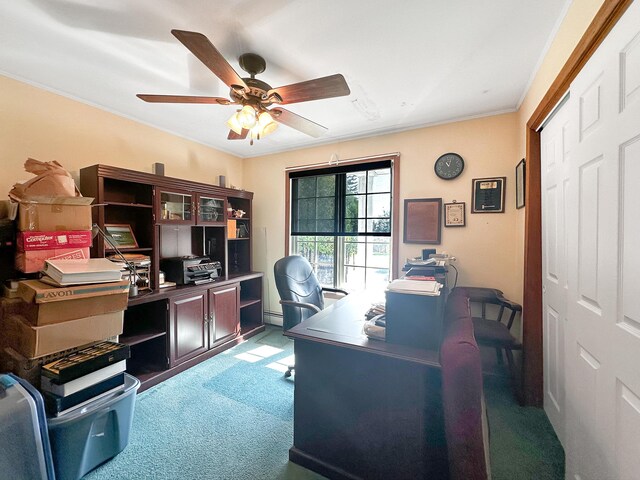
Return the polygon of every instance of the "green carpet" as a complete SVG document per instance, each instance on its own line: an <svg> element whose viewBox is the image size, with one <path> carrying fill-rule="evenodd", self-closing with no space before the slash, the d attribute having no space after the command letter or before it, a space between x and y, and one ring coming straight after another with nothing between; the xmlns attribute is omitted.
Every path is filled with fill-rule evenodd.
<svg viewBox="0 0 640 480"><path fill-rule="evenodd" d="M511 479L524 480L549 480L564 479L564 451L543 409L529 407L521 407L514 401L508 379L504 377L484 376L484 389L489 421L491 466L493 480Z"/></svg>
<svg viewBox="0 0 640 480"><path fill-rule="evenodd" d="M288 449L292 445L293 419L293 383L282 376L291 359L294 344L282 336L281 328L269 327L265 332L138 395L129 445L122 453L86 476L86 480L139 479L196 480L201 479L249 480L258 479L317 479L324 478L288 461ZM564 463L562 450L542 410L518 407L512 399L508 386L499 378L487 377L485 390L490 419L492 475L494 480L563 479Z"/></svg>

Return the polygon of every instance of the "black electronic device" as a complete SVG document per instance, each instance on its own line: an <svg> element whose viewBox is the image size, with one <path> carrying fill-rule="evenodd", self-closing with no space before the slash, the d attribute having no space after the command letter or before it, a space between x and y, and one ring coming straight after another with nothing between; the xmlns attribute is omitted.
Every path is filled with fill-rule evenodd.
<svg viewBox="0 0 640 480"><path fill-rule="evenodd" d="M8 219L0 219L0 282L16 277L16 272L14 267L15 261L16 244L15 231L15 222Z"/></svg>
<svg viewBox="0 0 640 480"><path fill-rule="evenodd" d="M435 255L436 253L436 249L432 248L427 248L429 249L423 249L422 252L422 259L424 260L428 260L430 257L430 255Z"/></svg>
<svg viewBox="0 0 640 480"><path fill-rule="evenodd" d="M169 281L174 282L178 285L199 284L212 282L216 278L220 276L221 264L219 261L212 261L209 257L197 256L183 256L181 257L173 257L165 258L160 260L160 268L165 274L165 279Z"/></svg>

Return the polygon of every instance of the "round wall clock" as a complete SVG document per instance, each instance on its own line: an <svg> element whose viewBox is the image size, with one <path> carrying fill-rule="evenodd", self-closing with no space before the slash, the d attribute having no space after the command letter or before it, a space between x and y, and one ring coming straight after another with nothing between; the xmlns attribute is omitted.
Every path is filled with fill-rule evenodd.
<svg viewBox="0 0 640 480"><path fill-rule="evenodd" d="M454 179L460 175L464 168L464 161L461 156L455 153L445 153L437 159L434 165L434 170L437 176L443 179L448 180Z"/></svg>

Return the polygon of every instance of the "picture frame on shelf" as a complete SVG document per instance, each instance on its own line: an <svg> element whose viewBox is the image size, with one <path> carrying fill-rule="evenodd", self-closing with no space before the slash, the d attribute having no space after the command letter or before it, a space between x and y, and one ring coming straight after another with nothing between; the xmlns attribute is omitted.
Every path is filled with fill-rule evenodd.
<svg viewBox="0 0 640 480"><path fill-rule="evenodd" d="M472 206L471 213L504 213L505 209L505 199L506 177L487 177L485 178L477 178L472 180Z"/></svg>
<svg viewBox="0 0 640 480"><path fill-rule="evenodd" d="M404 243L441 244L442 207L442 198L425 198L423 199L405 199L404 204Z"/></svg>
<svg viewBox="0 0 640 480"><path fill-rule="evenodd" d="M451 203L444 203L444 227L462 227L466 226L465 208L466 206L465 202L456 202L455 200Z"/></svg>
<svg viewBox="0 0 640 480"><path fill-rule="evenodd" d="M105 224L105 231L109 236L115 245L119 248L137 248L139 247L132 229L130 225L126 224Z"/></svg>
<svg viewBox="0 0 640 480"><path fill-rule="evenodd" d="M516 209L522 209L525 205L526 178L526 162L524 158L516 165Z"/></svg>

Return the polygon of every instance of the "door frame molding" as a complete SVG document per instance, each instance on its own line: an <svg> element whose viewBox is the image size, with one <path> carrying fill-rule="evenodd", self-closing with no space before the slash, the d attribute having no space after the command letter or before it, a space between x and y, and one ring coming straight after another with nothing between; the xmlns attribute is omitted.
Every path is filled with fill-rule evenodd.
<svg viewBox="0 0 640 480"><path fill-rule="evenodd" d="M542 222L541 199L540 134L539 129L544 121L568 90L571 83L633 1L634 0L605 0L573 51L527 122L526 127L526 167L524 257L523 301L523 377L522 381L524 405L543 407L543 319L542 296L542 241L541 234Z"/></svg>

